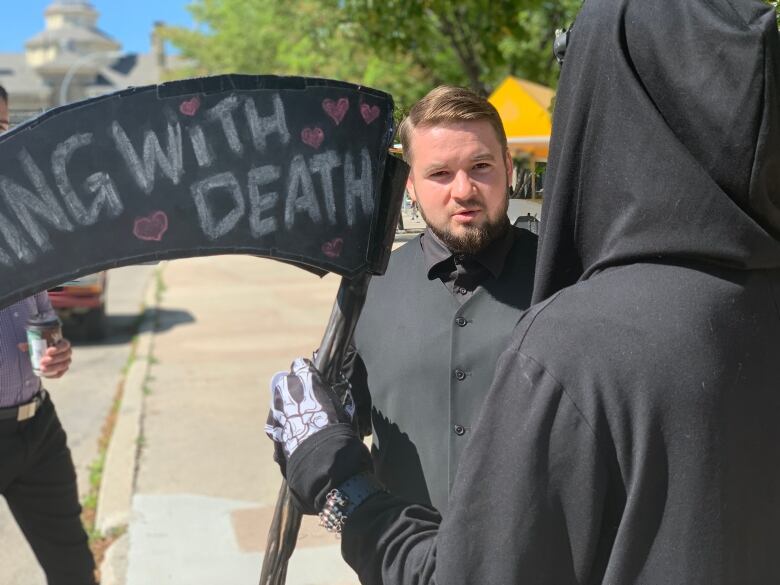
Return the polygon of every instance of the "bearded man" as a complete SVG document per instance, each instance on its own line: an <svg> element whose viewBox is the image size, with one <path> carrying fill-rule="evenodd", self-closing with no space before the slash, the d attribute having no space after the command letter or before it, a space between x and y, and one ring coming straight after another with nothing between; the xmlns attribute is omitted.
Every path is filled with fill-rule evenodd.
<svg viewBox="0 0 780 585"><path fill-rule="evenodd" d="M758 0L585 0L575 24L556 45L564 62L556 99L533 306L523 315L497 365L495 377L459 467L447 513L442 520L429 508L409 504L382 489L372 476L370 455L314 368L298 359L292 374L273 393L304 384L322 407L308 410L322 429L298 445L283 430L273 435L285 447L288 485L305 512L320 512L326 527L342 534L342 554L366 585L455 585L532 583L542 585L731 585L780 583L780 424L780 359L780 38L774 8ZM284 426L287 412L276 417Z"/></svg>
<svg viewBox="0 0 780 585"><path fill-rule="evenodd" d="M513 168L501 119L493 106L482 97L464 88L444 86L436 88L414 105L398 130L404 156L411 168L406 190L428 226L422 235L406 243L392 254L386 275L373 279L354 337L356 352L350 379L365 433L373 431L372 452L376 474L386 486L409 501L433 506L444 513L460 456L492 379L497 358L507 346L511 330L530 303L538 238L531 232L510 226L507 210ZM371 428L367 427L369 404Z"/></svg>

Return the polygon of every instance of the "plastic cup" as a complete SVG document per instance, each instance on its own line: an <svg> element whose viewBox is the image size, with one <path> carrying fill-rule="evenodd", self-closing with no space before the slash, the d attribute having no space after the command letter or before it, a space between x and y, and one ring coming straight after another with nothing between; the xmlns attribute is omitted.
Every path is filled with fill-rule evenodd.
<svg viewBox="0 0 780 585"><path fill-rule="evenodd" d="M61 322L56 316L52 317L47 317L37 314L32 316L28 319L26 328L29 353L31 361L33 373L41 377L40 362L48 347L55 346L62 338Z"/></svg>

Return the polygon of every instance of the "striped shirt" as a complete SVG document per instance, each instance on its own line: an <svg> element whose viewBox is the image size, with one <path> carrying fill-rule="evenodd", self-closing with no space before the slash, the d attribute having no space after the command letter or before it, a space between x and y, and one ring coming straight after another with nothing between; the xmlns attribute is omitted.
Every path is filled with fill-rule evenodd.
<svg viewBox="0 0 780 585"><path fill-rule="evenodd" d="M40 378L33 374L29 354L19 350L18 344L27 342L26 323L29 316L38 313L52 317L54 313L47 292L43 291L0 310L0 408L18 405L29 402L42 386Z"/></svg>

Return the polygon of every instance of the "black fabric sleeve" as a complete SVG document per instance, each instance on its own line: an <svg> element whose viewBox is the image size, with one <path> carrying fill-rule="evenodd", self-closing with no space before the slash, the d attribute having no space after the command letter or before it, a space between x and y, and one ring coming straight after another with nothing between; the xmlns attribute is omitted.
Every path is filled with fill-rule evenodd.
<svg viewBox="0 0 780 585"><path fill-rule="evenodd" d="M599 547L602 524L602 509L607 486L606 466L593 429L558 382L533 360L511 350L502 356L494 382L458 472L447 517L442 522L435 510L406 504L388 493L374 496L355 511L343 531L342 552L346 561L355 569L364 585L483 584L513 584L526 583L560 585L588 583L600 570Z"/></svg>
<svg viewBox="0 0 780 585"><path fill-rule="evenodd" d="M288 485L298 508L304 514L316 514L323 508L328 493L351 477L360 473L373 471L373 463L368 449L358 437L350 425L342 423L329 426L303 441L290 457L286 468Z"/></svg>

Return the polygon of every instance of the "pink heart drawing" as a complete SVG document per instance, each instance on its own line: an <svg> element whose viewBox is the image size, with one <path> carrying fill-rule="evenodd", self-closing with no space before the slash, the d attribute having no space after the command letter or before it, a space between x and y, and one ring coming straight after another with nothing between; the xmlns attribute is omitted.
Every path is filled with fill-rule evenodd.
<svg viewBox="0 0 780 585"><path fill-rule="evenodd" d="M137 218L134 223L133 233L138 239L150 241L161 241L163 234L168 230L168 219L166 213L162 211L156 211L145 217Z"/></svg>
<svg viewBox="0 0 780 585"><path fill-rule="evenodd" d="M329 258L338 258L341 254L343 246L343 238L336 238L335 239L325 242L321 247L322 252Z"/></svg>
<svg viewBox="0 0 780 585"><path fill-rule="evenodd" d="M199 97L195 96L190 99L185 101L180 104L179 109L181 113L187 116L194 116L197 112L201 104Z"/></svg>
<svg viewBox="0 0 780 585"><path fill-rule="evenodd" d="M375 105L372 106L366 103L362 103L360 106L360 111L363 118L366 124L370 124L379 116L380 112L380 108Z"/></svg>
<svg viewBox="0 0 780 585"><path fill-rule="evenodd" d="M349 102L348 98L341 98L336 101L328 99L323 100L322 106L324 110L334 121L338 125L340 124L349 108Z"/></svg>
<svg viewBox="0 0 780 585"><path fill-rule="evenodd" d="M301 141L315 149L318 149L324 140L324 133L322 129L318 127L311 128L307 127L302 130L301 135Z"/></svg>

